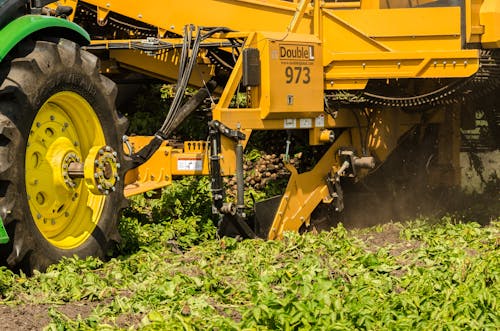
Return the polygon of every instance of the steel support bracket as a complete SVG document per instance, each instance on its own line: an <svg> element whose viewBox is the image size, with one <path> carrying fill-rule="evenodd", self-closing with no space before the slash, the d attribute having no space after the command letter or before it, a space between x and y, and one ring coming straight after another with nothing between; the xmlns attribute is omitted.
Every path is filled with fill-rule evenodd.
<svg viewBox="0 0 500 331"><path fill-rule="evenodd" d="M215 120L209 122L209 127L213 128L220 132L220 133L226 137L234 140L237 141L245 140L246 139L246 135L242 132L238 130L234 130L230 128L229 128L219 121Z"/></svg>

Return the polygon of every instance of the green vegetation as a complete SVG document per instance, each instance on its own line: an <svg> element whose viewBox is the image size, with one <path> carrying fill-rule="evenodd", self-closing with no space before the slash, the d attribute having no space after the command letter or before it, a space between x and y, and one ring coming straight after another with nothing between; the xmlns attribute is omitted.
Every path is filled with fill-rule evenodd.
<svg viewBox="0 0 500 331"><path fill-rule="evenodd" d="M500 222L493 222L484 228L475 223L456 223L450 216L434 222L419 220L404 224L393 223L373 228L349 232L341 224L327 233L286 234L284 241L236 240L228 238L217 238L211 217L205 179L185 178L166 188L160 200L136 199L122 220L121 229L123 240L114 257L106 262L91 258L84 260L69 258L52 267L45 273L36 273L32 278L16 274L4 268L0 270L0 292L2 304L16 306L50 304L48 330L132 329L151 330L256 330L278 329L350 330L359 329L382 330L462 330L466 329L495 330L500 324L499 308L500 288ZM92 308L79 316L70 317L63 313L65 306L81 304Z"/></svg>

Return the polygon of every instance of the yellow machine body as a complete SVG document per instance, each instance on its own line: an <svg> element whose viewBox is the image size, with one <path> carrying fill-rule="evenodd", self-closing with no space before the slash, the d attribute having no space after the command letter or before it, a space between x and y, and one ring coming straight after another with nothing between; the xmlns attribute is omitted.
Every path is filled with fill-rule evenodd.
<svg viewBox="0 0 500 331"><path fill-rule="evenodd" d="M309 222L310 214L320 202L331 202L335 195L326 179L343 175L343 160L339 153L346 147L359 152L364 150L379 163L383 162L398 145L398 139L418 124L441 123L441 135L446 143L441 145L437 169L447 169L448 176L436 175L439 180L450 186L458 184L458 155L460 106L438 107L431 113L401 111L401 106L359 107L352 111L338 109L333 117L324 104L328 93L363 91L371 80L393 82L418 78L423 83L407 93L416 97L443 80L469 78L480 70L481 50L500 48L500 3L496 0L456 0L444 1L418 0L304 1L254 0L197 0L186 2L171 1L93 0L81 1L67 0L60 3L75 7L75 14L71 18L77 22L87 15L93 17L96 31L103 30L102 36L94 38L90 50L106 51L102 72L112 74L128 69L169 82L177 80L183 33L185 25L223 27L228 29L212 35L202 46L189 84L200 87L216 74L216 66L207 49L219 43L221 51L231 53L230 41L242 41L225 85L215 92L221 96L212 108L212 119L246 134L244 146L253 130L308 130L310 145L332 144L315 168L300 175L290 164L291 177L266 238L280 238L284 231L295 230ZM128 174L125 194L129 196L170 185L174 175L204 175L209 173L206 143L186 142L181 148L164 144L148 162ZM235 140L221 136L221 174L227 176L236 174ZM134 43L142 42L140 28L156 31L154 42L171 45L165 50L151 52L136 48ZM231 102L246 79L250 80L244 91L248 101L246 107L234 107ZM131 142L137 149L145 145L148 138L132 137ZM327 140L332 129L343 131L333 143ZM121 24L126 33L121 33L114 39L113 27ZM356 176L362 178L369 171L359 171ZM129 20L123 25L118 17Z"/></svg>

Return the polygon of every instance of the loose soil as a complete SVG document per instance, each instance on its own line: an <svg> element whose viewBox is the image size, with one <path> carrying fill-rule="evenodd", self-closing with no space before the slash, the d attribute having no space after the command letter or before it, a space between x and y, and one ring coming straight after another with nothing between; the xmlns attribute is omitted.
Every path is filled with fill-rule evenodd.
<svg viewBox="0 0 500 331"><path fill-rule="evenodd" d="M13 306L0 304L0 323L2 330L22 330L26 331L37 330L41 330L50 322L49 311L51 308L60 312L69 318L73 319L79 316L84 317L88 316L97 305L97 303L84 301L80 302L68 303L63 305L57 304L24 304Z"/></svg>

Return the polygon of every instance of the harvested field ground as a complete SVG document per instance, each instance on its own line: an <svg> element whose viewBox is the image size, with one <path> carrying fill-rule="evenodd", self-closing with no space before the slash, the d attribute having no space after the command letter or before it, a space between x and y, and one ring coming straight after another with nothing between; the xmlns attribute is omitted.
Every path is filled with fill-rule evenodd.
<svg viewBox="0 0 500 331"><path fill-rule="evenodd" d="M0 271L2 300L0 307L0 322L3 330L80 330L97 329L192 330L218 328L222 330L253 329L356 329L442 329L445 325L450 329L496 330L500 322L498 303L500 292L499 222L495 222L483 227L475 223L456 223L455 219L447 217L439 220L418 220L408 223L390 223L362 229L346 230L341 224L328 232L287 235L283 241L268 242L257 240L209 239L187 249L179 245L179 238L161 236L169 231L164 225L136 224L130 227L142 238L136 250L127 255L118 256L105 263L92 259L85 260L69 259L42 274L36 274L30 278L4 270Z"/></svg>
<svg viewBox="0 0 500 331"><path fill-rule="evenodd" d="M343 216L352 219L351 223L342 224L338 218L331 222L334 226L330 231L317 231L326 225L320 222L303 234L287 234L282 241L245 240L239 242L231 238L217 238L210 216L210 200L206 182L186 177L166 189L160 199L152 200L137 197L119 225L123 241L109 261L67 259L43 273L35 273L31 278L0 267L0 324L3 330L183 330L282 330L287 329L342 330L363 329L406 330L455 329L497 330L500 323L498 302L500 297L500 197L493 191L474 195L456 194L437 200L430 196L426 198L438 209L427 209L429 218L415 216L425 209L418 206L411 213L392 215L386 210L395 210L389 201L386 205L377 204L380 198L361 199L359 208L348 209ZM445 206L455 216L443 216L444 205L441 201L454 202Z"/></svg>

